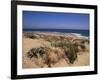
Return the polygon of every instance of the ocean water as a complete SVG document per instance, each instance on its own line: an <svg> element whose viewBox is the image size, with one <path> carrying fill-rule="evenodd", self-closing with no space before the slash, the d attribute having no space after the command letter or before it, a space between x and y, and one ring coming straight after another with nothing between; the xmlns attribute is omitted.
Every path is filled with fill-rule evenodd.
<svg viewBox="0 0 100 80"><path fill-rule="evenodd" d="M35 32L33 31L46 32L55 32L68 33L73 33L78 34L84 36L89 37L89 30L81 30L77 29L79 30L75 29L23 29L24 32L29 31L33 32L31 31Z"/></svg>

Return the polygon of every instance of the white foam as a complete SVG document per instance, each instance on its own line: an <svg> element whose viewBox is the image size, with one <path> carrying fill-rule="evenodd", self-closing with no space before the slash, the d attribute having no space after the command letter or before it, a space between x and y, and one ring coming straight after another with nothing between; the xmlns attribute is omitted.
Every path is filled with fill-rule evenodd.
<svg viewBox="0 0 100 80"><path fill-rule="evenodd" d="M89 37L81 35L83 34L76 33L69 33L72 34L80 38L84 39L88 39Z"/></svg>

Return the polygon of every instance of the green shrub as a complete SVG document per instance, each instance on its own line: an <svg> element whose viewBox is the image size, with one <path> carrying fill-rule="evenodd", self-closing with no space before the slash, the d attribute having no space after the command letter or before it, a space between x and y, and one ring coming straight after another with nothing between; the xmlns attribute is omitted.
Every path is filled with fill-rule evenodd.
<svg viewBox="0 0 100 80"><path fill-rule="evenodd" d="M38 38L38 34L37 36L34 32L25 32L24 35L25 37L33 39Z"/></svg>
<svg viewBox="0 0 100 80"><path fill-rule="evenodd" d="M59 47L63 49L64 49L64 51L66 55L67 59L68 57L69 63L73 64L76 59L77 59L78 45L79 44L68 41L66 42L67 41L59 41L55 42L52 42L51 45L55 47Z"/></svg>
<svg viewBox="0 0 100 80"><path fill-rule="evenodd" d="M76 46L74 45L76 44L74 44L70 42L68 43L67 44L67 51L65 47L64 51L68 59L70 64L73 64L74 62L77 58L77 54L78 50Z"/></svg>
<svg viewBox="0 0 100 80"><path fill-rule="evenodd" d="M31 59L31 58L36 57L37 59L39 54L42 58L43 56L43 54L47 53L49 49L50 48L44 47L41 47L37 48L33 48L28 51L27 56L27 57Z"/></svg>
<svg viewBox="0 0 100 80"><path fill-rule="evenodd" d="M84 44L80 44L80 46L84 51L86 48Z"/></svg>
<svg viewBox="0 0 100 80"><path fill-rule="evenodd" d="M62 48L66 46L66 42L64 41L57 41L55 42L51 42L51 45L55 47L61 47Z"/></svg>

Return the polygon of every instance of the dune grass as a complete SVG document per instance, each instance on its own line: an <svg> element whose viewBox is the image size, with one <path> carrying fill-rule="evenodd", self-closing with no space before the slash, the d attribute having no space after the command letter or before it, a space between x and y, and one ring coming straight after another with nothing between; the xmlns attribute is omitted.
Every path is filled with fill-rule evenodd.
<svg viewBox="0 0 100 80"><path fill-rule="evenodd" d="M46 41L48 41L51 45L50 44L51 47L55 47L55 50L57 48L61 48L59 49L63 50L63 52L68 60L69 64L72 64L76 61L77 57L78 54L77 54L79 51L78 46L80 46L82 50L85 50L86 49L85 44L85 42L88 42L89 44L89 40L83 40L80 42L75 42L68 39L69 40L65 39L65 40L58 39L58 36L57 38L53 36L54 37L50 36L46 36L45 38L44 34L42 38L41 36L43 35L37 35L33 33L26 33L25 36L29 37L27 38L36 39L40 39L41 38L45 40ZM51 51L53 51L52 48L51 49L48 45L48 47L44 46L41 47L41 46L37 48L34 48L30 49L27 53L27 57L30 58L30 59L36 57L34 58L38 58L38 56L39 56L43 57L44 55L45 54L46 54ZM53 53L57 53L55 52L57 51L53 52ZM58 52L59 54L62 52Z"/></svg>

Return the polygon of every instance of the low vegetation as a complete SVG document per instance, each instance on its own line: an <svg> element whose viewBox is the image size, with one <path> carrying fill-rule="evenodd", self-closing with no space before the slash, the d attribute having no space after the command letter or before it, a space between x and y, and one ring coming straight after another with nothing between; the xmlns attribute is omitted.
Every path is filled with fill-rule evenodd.
<svg viewBox="0 0 100 80"><path fill-rule="evenodd" d="M42 57L44 53L45 55L48 51L48 48L46 47L40 47L38 48L33 48L28 51L27 56L27 57L31 59L32 58L34 57L37 58L40 56Z"/></svg>
<svg viewBox="0 0 100 80"><path fill-rule="evenodd" d="M36 34L31 33L27 33L23 36L25 36L32 39L44 39L44 40L49 42L51 45L47 47L45 46L34 48L30 49L27 53L27 57L31 59L35 58L39 59L38 58L43 60L45 62L43 63L49 66L47 67L52 67L52 65L56 63L62 58L64 58L67 62L67 59L69 64L75 64L73 63L77 60L78 56L77 58L78 54L77 53L83 50L84 52L86 48L85 45L86 41L89 45L89 40L73 40L72 37L70 41L69 38L67 41L67 38L62 37L61 38L57 37L57 38L53 36L47 36ZM63 38L63 40L61 39Z"/></svg>

